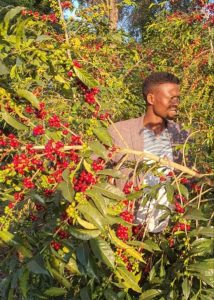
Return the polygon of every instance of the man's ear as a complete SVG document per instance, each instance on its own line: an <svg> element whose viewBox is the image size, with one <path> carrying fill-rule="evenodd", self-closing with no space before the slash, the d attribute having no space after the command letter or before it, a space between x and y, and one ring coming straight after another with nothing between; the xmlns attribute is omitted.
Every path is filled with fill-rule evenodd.
<svg viewBox="0 0 214 300"><path fill-rule="evenodd" d="M149 105L153 105L154 103L154 95L151 93L150 92L147 96L147 102Z"/></svg>

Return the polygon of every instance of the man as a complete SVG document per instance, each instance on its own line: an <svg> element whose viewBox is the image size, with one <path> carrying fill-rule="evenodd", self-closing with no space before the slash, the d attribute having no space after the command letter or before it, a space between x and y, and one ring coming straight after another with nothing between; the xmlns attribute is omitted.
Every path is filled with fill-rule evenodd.
<svg viewBox="0 0 214 300"><path fill-rule="evenodd" d="M176 116L178 107L180 100L180 81L175 75L165 72L152 73L152 74L146 78L143 84L143 95L146 102L146 110L145 115L135 119L132 119L115 123L109 127L109 132L113 139L115 145L121 148L129 148L134 150L145 151L178 162L180 158L179 151L177 151L176 146L183 144L187 137L187 133L180 130L180 127L176 123L172 121ZM125 183L129 181L133 181L135 186L136 185L140 184L143 178L143 174L136 176L134 169L123 165L121 172L125 175L125 180L123 179L116 182L117 187L123 188ZM159 210L154 207L154 200L147 210L147 216L149 210L150 219L153 218L149 231L156 232L161 230L165 225L158 227L158 220L160 216ZM161 198L159 204L168 206L167 200L163 190L159 190L159 198ZM158 183L157 177L150 175L146 179L146 183L150 186ZM140 222L145 218L145 208L137 211L137 221ZM139 163L139 158L134 155L129 155L128 160ZM114 158L115 162L120 162L124 159L121 154L117 154Z"/></svg>

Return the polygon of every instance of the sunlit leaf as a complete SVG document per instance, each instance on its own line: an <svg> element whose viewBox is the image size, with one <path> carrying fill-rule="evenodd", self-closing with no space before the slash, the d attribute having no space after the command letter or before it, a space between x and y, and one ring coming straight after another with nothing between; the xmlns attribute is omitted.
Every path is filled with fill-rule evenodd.
<svg viewBox="0 0 214 300"><path fill-rule="evenodd" d="M3 112L2 113L2 119L7 123L14 128L18 130L28 130L28 127L18 121L7 112L5 111Z"/></svg>
<svg viewBox="0 0 214 300"><path fill-rule="evenodd" d="M102 261L108 266L111 268L114 268L115 266L114 261L115 263L115 258L114 253L111 248L109 244L104 240L100 238L96 238L98 239L94 239L90 240L90 245L95 256Z"/></svg>
<svg viewBox="0 0 214 300"><path fill-rule="evenodd" d="M17 95L29 101L35 108L39 109L39 101L35 95L31 92L23 89L20 89L16 91Z"/></svg>
<svg viewBox="0 0 214 300"><path fill-rule="evenodd" d="M69 231L72 235L78 239L83 240L89 240L95 238L99 236L101 232L100 230L91 230L83 229L79 229L72 227L71 228L70 226Z"/></svg>
<svg viewBox="0 0 214 300"><path fill-rule="evenodd" d="M139 300L151 300L155 299L155 297L162 294L162 291L157 289L151 289L149 290L148 290L144 292L140 295Z"/></svg>
<svg viewBox="0 0 214 300"><path fill-rule="evenodd" d="M110 146L108 147L112 146L112 139L108 132L106 128L102 127L96 127L98 128L94 128L93 131L94 133L101 142L105 145Z"/></svg>
<svg viewBox="0 0 214 300"><path fill-rule="evenodd" d="M81 68L78 68L74 66L74 70L76 75L80 80L81 81L88 87L90 88L97 87L98 87L99 84L98 83L89 73Z"/></svg>
<svg viewBox="0 0 214 300"><path fill-rule="evenodd" d="M62 296L63 295L67 292L66 289L62 288L54 287L52 287L50 288L46 290L45 289L44 295L52 297Z"/></svg>

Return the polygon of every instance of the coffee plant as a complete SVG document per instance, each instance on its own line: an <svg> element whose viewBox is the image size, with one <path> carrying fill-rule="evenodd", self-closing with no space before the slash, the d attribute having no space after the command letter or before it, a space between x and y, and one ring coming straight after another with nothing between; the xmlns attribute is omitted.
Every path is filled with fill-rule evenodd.
<svg viewBox="0 0 214 300"><path fill-rule="evenodd" d="M77 299L119 299L123 300L136 299L213 299L214 276L213 243L213 207L211 159L212 140L210 115L212 108L210 99L212 46L210 20L194 14L190 16L161 14L148 29L146 45L139 45L122 32L110 32L103 5L96 5L80 11L78 17L65 20L63 11L72 7L70 1L53 1L49 2L51 13L45 14L19 7L15 7L5 12L0 24L0 77L1 112L0 163L0 234L1 260L0 283L1 299ZM159 166L168 166L169 162L147 153L143 155L153 160L152 166L142 162L132 166L135 172L152 172L159 178L157 184L151 187L143 183L136 185L135 176L120 189L114 185L116 179L125 179L122 170L128 159L123 159L123 164L115 165L114 158L116 153L131 154L133 149L121 149L114 145L107 129L113 120L132 117L141 114L145 106L141 99L140 82L153 69L160 70L169 70L182 75L184 100L181 106L180 122L192 129L190 143L188 139L183 148L183 164L170 163L169 172L163 173ZM170 206L159 205L163 220L169 219L165 229L159 233L148 232L146 223L136 224L134 213L139 200L143 198L142 206L146 206L153 199L158 199L161 188L164 192ZM188 167L187 155L192 163L192 168ZM211 12L213 6L205 6ZM143 152L134 153L141 157Z"/></svg>

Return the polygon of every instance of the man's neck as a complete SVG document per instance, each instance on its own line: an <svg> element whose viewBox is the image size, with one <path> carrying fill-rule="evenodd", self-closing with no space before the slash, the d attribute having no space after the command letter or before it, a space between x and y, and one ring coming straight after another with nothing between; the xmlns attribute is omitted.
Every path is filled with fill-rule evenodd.
<svg viewBox="0 0 214 300"><path fill-rule="evenodd" d="M144 116L143 122L143 126L153 131L156 135L160 135L162 131L166 128L166 120L160 117L155 115L149 111L147 111Z"/></svg>

